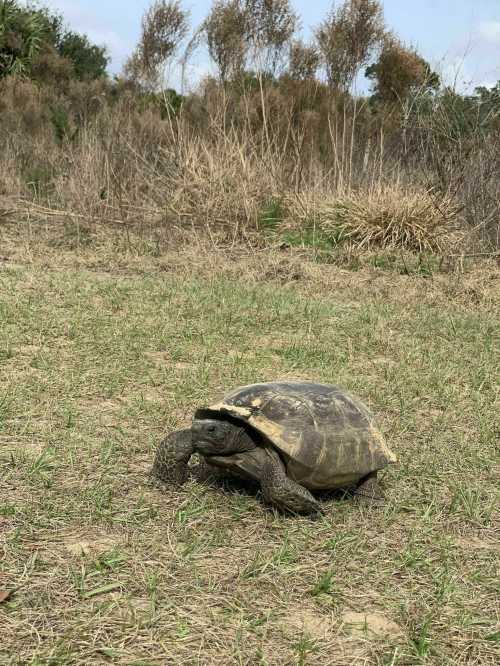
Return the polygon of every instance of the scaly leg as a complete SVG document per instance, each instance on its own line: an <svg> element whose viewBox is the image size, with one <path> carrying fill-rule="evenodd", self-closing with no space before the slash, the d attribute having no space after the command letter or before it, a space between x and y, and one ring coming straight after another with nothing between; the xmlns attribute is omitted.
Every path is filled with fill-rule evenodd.
<svg viewBox="0 0 500 666"><path fill-rule="evenodd" d="M288 477L283 464L276 455L271 454L264 465L262 474L261 485L264 498L267 502L274 505L283 510L294 513L314 514L315 513L325 513L320 504L308 490Z"/></svg>
<svg viewBox="0 0 500 666"><path fill-rule="evenodd" d="M230 471L209 463L204 456L199 456L199 463L193 469L193 474L197 480L201 482L210 483L213 481L222 481L236 477Z"/></svg>
<svg viewBox="0 0 500 666"><path fill-rule="evenodd" d="M363 504L375 504L379 505L384 502L384 498L382 490L377 479L377 473L376 471L369 474L361 480L358 486L354 492L354 495L358 497Z"/></svg>
<svg viewBox="0 0 500 666"><path fill-rule="evenodd" d="M165 483L182 485L186 480L188 475L188 463L190 458L194 451L192 443L192 434L190 429L177 431L170 434L162 441L158 447L151 472L151 477Z"/></svg>

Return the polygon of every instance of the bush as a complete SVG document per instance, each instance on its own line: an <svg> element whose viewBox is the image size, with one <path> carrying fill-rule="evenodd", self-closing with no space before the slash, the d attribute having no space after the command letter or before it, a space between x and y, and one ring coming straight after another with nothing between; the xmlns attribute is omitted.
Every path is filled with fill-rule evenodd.
<svg viewBox="0 0 500 666"><path fill-rule="evenodd" d="M294 198L289 203L289 219L292 227L314 227L323 238L328 240L334 245L347 244L359 250L370 250L380 248L398 248L419 252L427 251L440 252L444 250L451 231L455 229L459 208L450 197L437 196L430 191L413 188L403 188L396 186L385 186L372 191L355 191L332 198L319 196L311 200Z"/></svg>

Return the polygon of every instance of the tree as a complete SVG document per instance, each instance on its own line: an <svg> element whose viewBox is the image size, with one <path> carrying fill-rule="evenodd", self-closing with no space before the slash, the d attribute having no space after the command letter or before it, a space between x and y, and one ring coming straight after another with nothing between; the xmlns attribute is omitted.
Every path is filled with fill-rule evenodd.
<svg viewBox="0 0 500 666"><path fill-rule="evenodd" d="M257 69L275 75L283 59L298 24L298 18L292 8L289 0L245 0L245 5L247 33L247 37Z"/></svg>
<svg viewBox="0 0 500 666"><path fill-rule="evenodd" d="M76 78L83 80L91 80L100 78L106 75L106 70L109 60L106 54L106 48L91 44L86 35L82 35L72 31L65 31L57 46L57 50L60 56L73 62Z"/></svg>
<svg viewBox="0 0 500 666"><path fill-rule="evenodd" d="M352 85L358 73L369 61L375 49L381 42L385 31L382 7L378 0L347 0L344 4L337 8L333 7L326 19L320 24L315 33L318 46L326 72L328 83L333 90L347 91Z"/></svg>
<svg viewBox="0 0 500 666"><path fill-rule="evenodd" d="M368 79L372 80L374 98L389 103L403 102L418 91L428 91L436 90L440 84L439 76L433 71L428 63L413 49L406 47L395 36L387 36L384 42L378 61L367 68L365 74Z"/></svg>
<svg viewBox="0 0 500 666"><path fill-rule="evenodd" d="M289 54L289 74L292 79L297 80L311 80L315 78L320 62L320 55L317 49L314 45L308 45L300 40L296 40L291 43Z"/></svg>
<svg viewBox="0 0 500 666"><path fill-rule="evenodd" d="M474 91L475 96L481 104L483 104L493 108L500 109L500 80L495 85L490 88L483 86L476 87Z"/></svg>
<svg viewBox="0 0 500 666"><path fill-rule="evenodd" d="M203 28L206 35L209 55L218 68L220 79L224 82L241 74L244 69L248 50L247 35L246 13L242 4L241 0L215 0L210 13L204 23Z"/></svg>
<svg viewBox="0 0 500 666"><path fill-rule="evenodd" d="M50 64L49 70L64 72L82 79L94 79L105 75L108 62L105 48L91 44L86 36L65 29L63 19L59 14L52 13L49 9L22 5L16 0L0 0L0 77L10 74L20 76L48 79L50 72L42 70L41 63Z"/></svg>
<svg viewBox="0 0 500 666"><path fill-rule="evenodd" d="M180 44L189 32L188 12L182 9L180 0L156 0L145 13L142 19L141 35L138 46L124 67L126 76L152 89L157 88L160 83L166 67L169 61L175 54Z"/></svg>
<svg viewBox="0 0 500 666"><path fill-rule="evenodd" d="M44 35L44 26L40 16L36 12L30 11L22 7L14 0L0 0L0 78L9 75L27 76L34 60L42 47Z"/></svg>

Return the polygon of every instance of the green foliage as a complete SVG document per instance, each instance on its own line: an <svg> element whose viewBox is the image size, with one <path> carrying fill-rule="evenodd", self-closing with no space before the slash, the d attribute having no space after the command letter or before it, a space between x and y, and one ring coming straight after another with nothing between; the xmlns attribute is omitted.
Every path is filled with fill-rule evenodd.
<svg viewBox="0 0 500 666"><path fill-rule="evenodd" d="M56 139L60 143L67 137L70 135L70 121L67 113L65 109L56 106L56 107L51 108L51 115L50 117Z"/></svg>
<svg viewBox="0 0 500 666"><path fill-rule="evenodd" d="M281 201L279 199L273 198L264 206L259 221L259 228L263 230L275 231L283 218L283 213Z"/></svg>
<svg viewBox="0 0 500 666"><path fill-rule="evenodd" d="M24 171L24 179L26 183L36 197L40 196L47 191L52 180L53 175L50 166L44 163L35 163Z"/></svg>
<svg viewBox="0 0 500 666"><path fill-rule="evenodd" d="M311 594L315 596L322 594L330 594L333 588L335 575L333 571L327 571L321 575L312 589Z"/></svg>
<svg viewBox="0 0 500 666"><path fill-rule="evenodd" d="M0 78L9 75L24 76L28 74L31 64L41 48L44 36L44 24L38 12L23 8L14 0L0 0Z"/></svg>
<svg viewBox="0 0 500 666"><path fill-rule="evenodd" d="M338 238L331 234L327 235L319 229L316 229L311 226L307 226L302 229L297 231L288 231L282 234L282 238L285 243L293 247L308 247L330 253L334 247L342 242L342 238Z"/></svg>
<svg viewBox="0 0 500 666"><path fill-rule="evenodd" d="M174 117L178 116L180 112L185 100L184 96L169 88L159 93L150 91L148 92L139 92L138 97L138 109L142 112L148 109L156 109L159 113L160 118L164 120L170 117Z"/></svg>
<svg viewBox="0 0 500 666"><path fill-rule="evenodd" d="M465 102L469 107L472 106L477 115L479 124L484 128L489 127L500 128L500 80L491 88L487 88L482 86L475 89L475 95L469 98L465 98Z"/></svg>
<svg viewBox="0 0 500 666"><path fill-rule="evenodd" d="M470 142L487 141L489 136L500 128L500 82L491 89L482 87L476 89L475 95L464 96L450 89L446 88L436 96L430 106L424 97L415 105L414 116L421 124L425 124L431 128L439 148L439 152L452 150L460 145L466 139Z"/></svg>
<svg viewBox="0 0 500 666"><path fill-rule="evenodd" d="M487 88L483 86L478 87L474 90L478 99L481 103L497 109L500 108L500 80L491 89Z"/></svg>
<svg viewBox="0 0 500 666"><path fill-rule="evenodd" d="M168 88L163 94L158 96L160 99L160 109L162 118L165 118L169 115L177 116L179 114L185 99L183 95L178 94L175 89Z"/></svg>
<svg viewBox="0 0 500 666"><path fill-rule="evenodd" d="M82 35L72 31L68 31L63 34L57 45L58 52L61 56L70 60L74 63L74 69L76 77L81 80L93 80L105 76L109 59L106 54L106 48L91 44L86 35Z"/></svg>
<svg viewBox="0 0 500 666"><path fill-rule="evenodd" d="M108 62L105 48L92 45L86 36L65 29L62 17L47 8L39 8L29 4L25 6L17 0L0 0L0 78L10 75L29 77L34 77L33 68L40 57L55 55L72 63L74 67L73 75L80 79L94 79L105 75Z"/></svg>

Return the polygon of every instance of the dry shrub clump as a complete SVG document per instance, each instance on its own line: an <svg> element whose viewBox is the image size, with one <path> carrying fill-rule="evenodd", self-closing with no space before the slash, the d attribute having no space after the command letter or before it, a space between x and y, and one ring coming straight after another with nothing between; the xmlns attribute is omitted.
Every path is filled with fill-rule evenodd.
<svg viewBox="0 0 500 666"><path fill-rule="evenodd" d="M498 160L500 142L491 141L486 150L479 135L475 140L479 148L452 152L448 142L440 147L429 127L407 132L407 151L402 153L396 125L389 133L389 119L373 114L367 106L348 98L332 103L325 89L314 95L312 81L286 82L260 90L258 86L239 93L207 80L197 93L181 98L176 109L165 96L140 92L124 82L67 82L64 89L56 90L8 77L0 82L0 193L17 212L18 220L56 218L88 225L111 224L142 226L159 225L168 231L200 229L208 238L245 239L264 226L280 231L284 223L302 233L317 229L336 245L343 241L353 249L396 248L412 251L442 252L458 239L455 229L462 227L460 252L494 251L498 248ZM270 200L285 203L270 221L262 226ZM472 163L480 167L481 179L470 178ZM436 165L428 155L440 153L443 159ZM427 150L417 151L417 139Z"/></svg>
<svg viewBox="0 0 500 666"><path fill-rule="evenodd" d="M437 195L432 191L421 188L390 185L370 190L348 192L335 197L329 196L298 197L291 199L289 206L289 218L292 226L297 225L301 228L308 225L336 243L347 243L355 249L366 250L377 248L397 248L420 252L443 252L450 244L460 211L459 205L448 195Z"/></svg>
<svg viewBox="0 0 500 666"><path fill-rule="evenodd" d="M200 138L192 137L181 145L182 168L171 178L170 185L172 192L172 197L168 205L169 209L179 219L197 226L227 228L233 236L239 235L241 231L256 228L261 207L273 190L273 182L263 156L238 139L235 134L227 135L219 134L209 142Z"/></svg>
<svg viewBox="0 0 500 666"><path fill-rule="evenodd" d="M18 211L20 220L26 213L42 217L76 219L89 224L166 225L190 229L194 225L210 234L212 229L224 227L229 235L236 236L245 229L256 229L260 209L276 186L271 172L276 173L276 155L269 147L255 141L248 128L239 131L227 124L224 115L214 111L202 127L196 125L195 111L173 113L164 101L142 97L127 89L111 91L94 83L72 83L62 96L40 88L32 82L8 78L0 81L0 191Z"/></svg>

